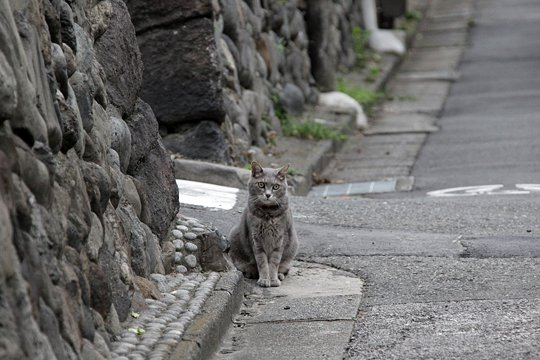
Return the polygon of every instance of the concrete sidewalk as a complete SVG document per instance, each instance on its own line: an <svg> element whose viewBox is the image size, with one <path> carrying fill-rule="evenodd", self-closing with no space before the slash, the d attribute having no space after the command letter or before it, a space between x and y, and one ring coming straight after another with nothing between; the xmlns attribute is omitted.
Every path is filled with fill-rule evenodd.
<svg viewBox="0 0 540 360"><path fill-rule="evenodd" d="M251 289L246 296L239 315L234 318L232 327L226 337L223 345L213 359L259 359L263 360L280 359L338 359L343 356L344 348L349 340L360 303L362 292L363 281L352 274L330 267L312 263L296 262L280 288L259 288L254 281L250 281Z"/></svg>
<svg viewBox="0 0 540 360"><path fill-rule="evenodd" d="M411 190L414 184L414 179L411 175L412 168L428 134L437 131L436 121L445 103L451 85L459 76L457 70L458 64L467 43L467 36L472 16L472 2L464 0L450 2L434 1L421 25L412 47L408 52L396 75L387 85L386 91L392 100L384 103L372 126L363 133L358 133L350 137L341 149L332 156L333 160L323 173L323 177L335 185L324 185L312 188L311 195L320 196L330 193L334 196L350 196L381 192L406 191ZM395 186L381 186L381 181L394 182ZM351 192L351 184L358 190Z"/></svg>

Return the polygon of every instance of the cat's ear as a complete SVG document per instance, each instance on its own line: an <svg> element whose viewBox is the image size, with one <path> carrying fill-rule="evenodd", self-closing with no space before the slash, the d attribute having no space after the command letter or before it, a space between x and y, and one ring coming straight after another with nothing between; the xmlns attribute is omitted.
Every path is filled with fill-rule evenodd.
<svg viewBox="0 0 540 360"><path fill-rule="evenodd" d="M280 181L284 181L288 172L288 171L290 164L288 164L279 169L276 175L277 177Z"/></svg>
<svg viewBox="0 0 540 360"><path fill-rule="evenodd" d="M252 161L251 166L252 177L257 178L262 176L263 174L263 170L260 164L256 161Z"/></svg>

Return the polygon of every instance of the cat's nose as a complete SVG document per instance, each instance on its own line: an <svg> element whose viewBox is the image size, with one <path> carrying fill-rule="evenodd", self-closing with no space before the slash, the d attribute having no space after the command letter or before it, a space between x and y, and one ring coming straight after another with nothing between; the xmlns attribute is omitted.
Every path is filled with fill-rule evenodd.
<svg viewBox="0 0 540 360"><path fill-rule="evenodd" d="M265 196L268 198L270 198L271 194L266 193Z"/></svg>

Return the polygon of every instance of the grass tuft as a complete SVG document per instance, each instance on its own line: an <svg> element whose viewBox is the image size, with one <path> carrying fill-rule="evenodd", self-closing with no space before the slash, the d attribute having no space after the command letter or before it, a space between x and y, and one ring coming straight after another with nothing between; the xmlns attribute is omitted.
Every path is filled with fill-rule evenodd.
<svg viewBox="0 0 540 360"><path fill-rule="evenodd" d="M352 29L353 48L356 56L356 65L359 67L364 67L368 59L367 48L368 48L369 32L363 29L359 26L354 26Z"/></svg>
<svg viewBox="0 0 540 360"><path fill-rule="evenodd" d="M344 141L347 137L341 132L309 119L305 120L297 119L286 111L277 95L273 95L272 100L274 107L274 112L280 121L282 129L284 135L287 136L318 140L325 139L329 139L337 141Z"/></svg>
<svg viewBox="0 0 540 360"><path fill-rule="evenodd" d="M310 119L301 121L291 116L288 116L281 121L282 128L284 135L289 136L317 140L328 139L336 141L343 141L347 139L346 135L334 129L332 129L322 124L316 122Z"/></svg>
<svg viewBox="0 0 540 360"><path fill-rule="evenodd" d="M377 92L364 88L355 85L348 82L344 79L338 79L336 87L337 90L346 94L354 98L357 102L361 104L364 110L368 116L373 115L374 109L378 102L385 98L384 92Z"/></svg>

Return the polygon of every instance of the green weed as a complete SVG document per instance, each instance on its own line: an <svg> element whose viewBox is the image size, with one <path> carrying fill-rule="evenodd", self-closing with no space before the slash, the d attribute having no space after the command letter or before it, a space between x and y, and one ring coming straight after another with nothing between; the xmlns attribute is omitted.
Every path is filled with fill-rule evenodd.
<svg viewBox="0 0 540 360"><path fill-rule="evenodd" d="M338 79L336 89L350 96L360 103L368 116L373 115L374 108L377 103L385 97L384 93L380 92L377 92L357 86L348 82L344 79Z"/></svg>
<svg viewBox="0 0 540 360"><path fill-rule="evenodd" d="M417 21L421 19L421 13L415 10L410 10L405 13L405 19L411 21Z"/></svg>
<svg viewBox="0 0 540 360"><path fill-rule="evenodd" d="M301 121L289 115L286 118L281 120L282 129L285 136L289 136L317 140L328 139L336 141L344 141L347 137L342 133L334 129L333 129L309 119Z"/></svg>
<svg viewBox="0 0 540 360"><path fill-rule="evenodd" d="M353 47L356 57L356 65L359 67L363 67L368 59L367 48L368 48L369 32L363 29L359 26L354 26L352 30Z"/></svg>
<svg viewBox="0 0 540 360"><path fill-rule="evenodd" d="M291 166L290 166L288 170L287 175L293 177L299 174L300 174L299 170Z"/></svg>
<svg viewBox="0 0 540 360"><path fill-rule="evenodd" d="M422 17L421 13L415 10L408 10L402 19L401 24L399 27L402 31L403 30L408 33L411 33L414 29L416 25L421 18Z"/></svg>
<svg viewBox="0 0 540 360"><path fill-rule="evenodd" d="M337 141L345 141L347 136L338 131L330 128L322 124L314 122L313 120L300 120L289 114L283 106L277 94L274 94L271 98L274 108L274 112L276 116L280 121L282 130L284 135L287 136L318 140L323 139L329 139Z"/></svg>
<svg viewBox="0 0 540 360"><path fill-rule="evenodd" d="M382 70L378 63L372 63L369 67L367 71L367 76L366 74L365 80L369 82L374 82L380 75L382 71Z"/></svg>

